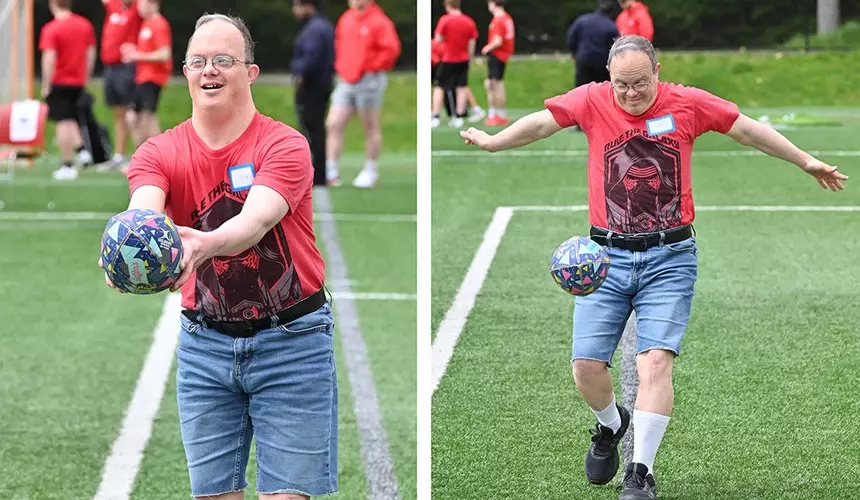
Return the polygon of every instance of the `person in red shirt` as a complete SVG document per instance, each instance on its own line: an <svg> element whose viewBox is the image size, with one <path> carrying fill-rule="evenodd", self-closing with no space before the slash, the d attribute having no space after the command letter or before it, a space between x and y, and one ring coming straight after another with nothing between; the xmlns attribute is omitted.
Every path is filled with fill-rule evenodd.
<svg viewBox="0 0 860 500"><path fill-rule="evenodd" d="M648 9L645 4L637 0L618 0L623 11L616 17L616 24L621 36L630 35L639 35L653 42L654 34L654 29L653 22Z"/></svg>
<svg viewBox="0 0 860 500"><path fill-rule="evenodd" d="M489 126L503 126L510 123L507 118L505 109L506 95L503 79L506 65L514 51L515 35L515 27L512 17L506 12L505 5L506 0L489 0L488 9L493 16L488 31L488 43L482 48L481 53L487 57L488 75L484 83L488 98L489 115L484 125Z"/></svg>
<svg viewBox="0 0 860 500"><path fill-rule="evenodd" d="M127 63L136 63L135 86L134 98L127 111L127 120L137 147L150 137L159 134L160 130L156 114L161 91L168 81L172 73L172 35L169 23L160 13L160 0L139 0L138 8L143 19L138 37L136 47L125 44L123 52L123 61Z"/></svg>
<svg viewBox="0 0 860 500"><path fill-rule="evenodd" d="M87 164L92 162L92 155L85 149L78 121L78 103L92 74L96 58L96 44L95 31L91 23L85 18L72 12L72 0L50 0L49 7L54 18L43 27L40 34L39 48L42 52L41 62L42 76L42 95L48 107L48 118L56 123L56 134L61 162L60 168L53 173L56 180L72 180L77 178L78 172L74 165L76 158L79 163Z"/></svg>
<svg viewBox="0 0 860 500"><path fill-rule="evenodd" d="M456 101L455 106L456 117L449 122L449 126L457 128L462 127L466 116L466 110L468 103L468 77L470 62L475 50L478 33L474 20L460 10L460 0L445 0L444 4L446 12L437 23L435 31L435 39L437 43L444 43L444 50L442 54L438 78L438 84L434 89L432 103L432 112L431 127L438 127L440 123L439 117L445 96L445 88L455 88Z"/></svg>
<svg viewBox="0 0 860 500"><path fill-rule="evenodd" d="M365 134L365 160L363 169L353 181L353 186L359 188L372 188L376 186L379 178L377 163L381 148L382 136L380 123L381 109L388 80L388 74L394 67L401 53L401 43L394 24L374 0L349 0L349 8L339 18L335 28L335 70L338 80L331 97L331 105L326 120L327 140L327 163L326 167L327 185L335 187L340 185L338 162L342 149L344 128L354 113L359 115Z"/></svg>
<svg viewBox="0 0 860 500"><path fill-rule="evenodd" d="M102 34L100 55L103 66L104 96L106 104L112 108L115 134L114 155L112 161L100 170L106 170L124 168L126 164L125 152L130 133L125 115L126 109L132 102L134 98L136 65L132 62L126 63L122 61L123 45L136 46L142 20L137 7L137 0L102 0L105 12Z"/></svg>
<svg viewBox="0 0 860 500"><path fill-rule="evenodd" d="M315 244L312 191L313 169L308 141L300 132L257 111L250 87L261 71L254 62L253 41L242 19L209 13L199 19L189 42L183 67L192 103L191 118L143 143L131 158L128 173L130 194L129 209L147 209L165 213L177 224L183 250L182 271L173 288L181 290L182 324L177 352L177 399L192 496L229 500L242 499L251 437L256 439L259 497L296 500L337 492L337 382L332 344L333 324L331 304L324 291L325 264Z"/></svg>
<svg viewBox="0 0 860 500"><path fill-rule="evenodd" d="M695 214L691 182L692 152L695 139L710 131L725 134L742 144L794 164L813 177L822 188L840 191L847 176L802 150L772 128L740 113L737 105L701 89L658 81L660 67L650 41L636 35L619 37L608 54L610 81L587 84L545 101L546 109L526 116L493 136L473 128L460 133L467 143L492 152L523 146L550 136L564 128L578 125L588 138L588 197L591 240L604 247L613 265L604 283L592 294L575 298L573 325L573 374L578 390L597 418L585 462L586 476L592 484L606 484L616 475L619 466L618 445L632 419L629 411L616 403L611 376L607 369L631 311L637 312L637 367L640 384L632 420L635 431L633 457L622 482L621 500L656 499L653 464L673 407L672 364L678 354L692 307L693 290L697 275L697 246L692 226Z"/></svg>

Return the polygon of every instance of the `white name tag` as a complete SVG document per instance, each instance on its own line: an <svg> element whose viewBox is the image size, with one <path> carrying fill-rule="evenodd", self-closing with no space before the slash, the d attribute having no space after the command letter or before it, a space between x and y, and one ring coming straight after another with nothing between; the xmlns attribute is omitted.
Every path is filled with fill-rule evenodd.
<svg viewBox="0 0 860 500"><path fill-rule="evenodd" d="M673 116L671 114L645 121L649 135L658 135L673 132L677 129L676 128Z"/></svg>
<svg viewBox="0 0 860 500"><path fill-rule="evenodd" d="M228 172L232 188L235 192L247 190L252 186L255 175L253 164L247 164L239 165L228 168Z"/></svg>

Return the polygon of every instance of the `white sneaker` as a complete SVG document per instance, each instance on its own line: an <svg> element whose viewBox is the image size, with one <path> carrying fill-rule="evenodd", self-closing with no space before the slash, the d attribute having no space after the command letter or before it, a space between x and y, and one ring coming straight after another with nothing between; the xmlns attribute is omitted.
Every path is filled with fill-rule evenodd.
<svg viewBox="0 0 860 500"><path fill-rule="evenodd" d="M377 184L379 176L377 169L370 169L366 167L361 170L361 171L357 177L353 180L353 186L357 188L374 188Z"/></svg>
<svg viewBox="0 0 860 500"><path fill-rule="evenodd" d="M105 162L96 166L96 171L101 172L105 172L115 170L123 170L128 164L128 160L124 157L119 155L115 155L112 159Z"/></svg>
<svg viewBox="0 0 860 500"><path fill-rule="evenodd" d="M330 166L326 168L326 180L327 186L332 187L340 187L341 183L339 176L339 170L335 167L330 167Z"/></svg>
<svg viewBox="0 0 860 500"><path fill-rule="evenodd" d="M486 116L486 112L482 108L478 107L477 108L473 108L468 118L468 122L473 123L480 121Z"/></svg>
<svg viewBox="0 0 860 500"><path fill-rule="evenodd" d="M89 151L83 148L76 156L76 160L78 164L85 165L91 165L94 159Z"/></svg>
<svg viewBox="0 0 860 500"><path fill-rule="evenodd" d="M432 117L431 120L430 124L431 128L436 128L440 126L440 119L437 117Z"/></svg>
<svg viewBox="0 0 860 500"><path fill-rule="evenodd" d="M448 126L454 128L462 128L464 124L464 119L460 117L456 117L449 121Z"/></svg>
<svg viewBox="0 0 860 500"><path fill-rule="evenodd" d="M73 180L77 179L78 175L78 170L74 167L67 166L63 166L53 172L53 178L56 180Z"/></svg>

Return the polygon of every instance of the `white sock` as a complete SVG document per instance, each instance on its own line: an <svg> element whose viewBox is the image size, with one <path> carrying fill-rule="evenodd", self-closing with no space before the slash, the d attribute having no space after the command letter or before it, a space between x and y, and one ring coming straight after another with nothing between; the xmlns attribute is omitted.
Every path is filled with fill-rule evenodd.
<svg viewBox="0 0 860 500"><path fill-rule="evenodd" d="M498 110L497 113L500 117L506 117L506 110L503 108L502 108Z"/></svg>
<svg viewBox="0 0 860 500"><path fill-rule="evenodd" d="M496 116L497 112L496 113L496 108L492 107L490 107L488 113L490 117L492 117Z"/></svg>
<svg viewBox="0 0 860 500"><path fill-rule="evenodd" d="M482 109L479 105L475 105L477 106L473 106L472 111L475 113L479 113L483 110Z"/></svg>
<svg viewBox="0 0 860 500"><path fill-rule="evenodd" d="M617 407L615 395L613 394L612 401L608 407L598 411L591 409L597 418L598 422L603 426L612 429L613 433L617 433L621 426L621 417Z"/></svg>
<svg viewBox="0 0 860 500"><path fill-rule="evenodd" d="M364 168L370 171L375 172L377 171L377 166L375 161L371 160L366 160L365 162L365 166Z"/></svg>
<svg viewBox="0 0 860 500"><path fill-rule="evenodd" d="M653 474L653 466L656 454L670 419L670 417L664 415L646 412L634 409L633 416L634 440L634 448L632 462L641 463L648 467L649 472Z"/></svg>
<svg viewBox="0 0 860 500"><path fill-rule="evenodd" d="M118 153L116 153L115 155L114 153L113 160L115 162L121 162L125 161L125 156Z"/></svg>

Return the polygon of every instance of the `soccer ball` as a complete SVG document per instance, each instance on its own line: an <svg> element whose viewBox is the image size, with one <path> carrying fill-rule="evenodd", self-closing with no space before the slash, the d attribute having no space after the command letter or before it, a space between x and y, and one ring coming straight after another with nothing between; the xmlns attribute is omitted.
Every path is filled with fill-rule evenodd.
<svg viewBox="0 0 860 500"><path fill-rule="evenodd" d="M575 236L559 245L552 257L550 265L550 273L557 285L570 294L578 296L586 296L597 290L604 282L610 267L610 260L604 249L594 241L586 237Z"/></svg>
<svg viewBox="0 0 860 500"><path fill-rule="evenodd" d="M151 210L139 209L131 209L113 216L106 225L101 242L101 255L103 267L110 280L117 288L130 293L142 295L158 293L167 289L175 282L180 274L180 265L182 258L182 246L176 226L170 218L163 214Z"/></svg>

